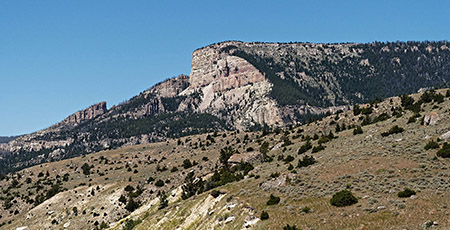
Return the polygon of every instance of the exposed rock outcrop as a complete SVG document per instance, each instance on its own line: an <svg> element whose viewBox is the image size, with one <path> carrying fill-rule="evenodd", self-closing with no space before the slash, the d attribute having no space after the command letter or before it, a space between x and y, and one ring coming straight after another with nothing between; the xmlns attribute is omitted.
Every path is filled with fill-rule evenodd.
<svg viewBox="0 0 450 230"><path fill-rule="evenodd" d="M232 164L247 163L253 163L256 161L262 161L262 156L260 152L256 151L254 152L248 152L244 153L234 154L228 159L228 163Z"/></svg>
<svg viewBox="0 0 450 230"><path fill-rule="evenodd" d="M229 55L229 54L222 52L222 48L229 46L228 42L212 46L210 46L194 51L192 61L192 67L190 77L190 90L195 90L212 84L213 92L218 92L241 87L250 84L252 84L266 80L263 74L260 72L252 65L244 59L239 57Z"/></svg>
<svg viewBox="0 0 450 230"><path fill-rule="evenodd" d="M435 125L437 124L439 120L439 116L438 114L434 112L431 112L425 116L424 119L424 125Z"/></svg>
<svg viewBox="0 0 450 230"><path fill-rule="evenodd" d="M174 97L181 93L184 90L189 86L189 76L185 75L181 75L177 77L169 79L155 85L155 86L148 90L143 93L148 94L158 95L160 97Z"/></svg>
<svg viewBox="0 0 450 230"><path fill-rule="evenodd" d="M71 115L62 121L61 123L65 125L76 125L87 120L89 120L95 117L103 114L107 112L106 102L102 102L98 103L91 106L83 110L81 110Z"/></svg>
<svg viewBox="0 0 450 230"><path fill-rule="evenodd" d="M197 111L211 113L225 119L238 129L244 129L256 125L264 124L269 125L283 124L278 107L275 101L268 96L272 86L263 74L254 66L246 60L240 57L230 55L222 50L236 42L227 42L213 45L194 51L193 56L189 87L180 95L187 95L197 92L202 92L202 100Z"/></svg>

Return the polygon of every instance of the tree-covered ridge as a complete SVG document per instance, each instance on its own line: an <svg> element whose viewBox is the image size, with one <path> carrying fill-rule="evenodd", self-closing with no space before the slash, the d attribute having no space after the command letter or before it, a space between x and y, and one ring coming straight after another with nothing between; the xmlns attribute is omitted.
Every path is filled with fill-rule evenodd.
<svg viewBox="0 0 450 230"><path fill-rule="evenodd" d="M152 116L143 117L138 119L131 119L127 117L116 117L99 123L93 122L87 122L71 130L65 131L62 133L53 133L55 136L48 136L48 140L60 139L70 137L74 139L73 143L62 148L64 155L56 160L65 159L78 156L83 154L120 147L128 142L128 138L144 135L148 135L148 142L162 141L166 138L175 138L209 132L220 130L229 130L230 128L224 121L210 114L181 112L174 112L170 113L163 113ZM49 154L59 148L49 149L44 148L38 151L26 151L22 150L17 154L13 154L0 160L0 173L15 171L40 163L46 162L49 158Z"/></svg>
<svg viewBox="0 0 450 230"><path fill-rule="evenodd" d="M301 43L250 43L246 45L239 43L234 43L221 49L220 51L246 59L266 76L273 86L270 96L276 100L281 106L305 104L322 107L368 102L376 98L384 98L405 93L417 92L420 88L424 88L448 86L450 79L450 45L448 41L427 42L377 42L365 44L323 44Z"/></svg>
<svg viewBox="0 0 450 230"><path fill-rule="evenodd" d="M0 143L6 143L13 140L17 138L19 136L0 136Z"/></svg>

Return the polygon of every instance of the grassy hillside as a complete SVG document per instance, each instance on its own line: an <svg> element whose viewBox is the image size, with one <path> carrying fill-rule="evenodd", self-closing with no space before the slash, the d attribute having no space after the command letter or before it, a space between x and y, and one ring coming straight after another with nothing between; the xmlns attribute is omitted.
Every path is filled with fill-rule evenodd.
<svg viewBox="0 0 450 230"><path fill-rule="evenodd" d="M450 225L448 208L450 204L450 162L444 133L450 132L450 93L447 89L408 96L390 98L384 101L359 106L354 110L332 115L303 126L244 133L230 132L190 136L159 143L133 146L35 166L1 178L1 229L15 229L26 225L30 229L93 229L97 228L126 229L244 229L246 225L252 229L419 229L426 227L437 229L448 229ZM262 152L264 160L251 161L251 166L242 164L230 169L227 159L236 152L241 153ZM350 206L338 207L331 205L330 201L335 194L343 190L350 191L357 200L355 204L350 198L339 200ZM405 188L414 191L415 195L404 193ZM436 124L428 126L430 117Z"/></svg>

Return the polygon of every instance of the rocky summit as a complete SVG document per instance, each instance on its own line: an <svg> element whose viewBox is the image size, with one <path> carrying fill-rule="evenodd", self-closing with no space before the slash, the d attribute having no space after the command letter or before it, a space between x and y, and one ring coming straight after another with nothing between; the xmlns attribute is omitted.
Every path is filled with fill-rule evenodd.
<svg viewBox="0 0 450 230"><path fill-rule="evenodd" d="M377 42L364 44L354 43L330 44L300 43L265 43L229 41L210 45L193 51L191 72L189 76L183 75L166 80L156 85L123 103L107 109L105 101L70 115L62 121L46 129L0 144L0 173L13 172L36 164L69 158L102 150L108 150L131 145L162 141L173 138L215 131L238 130L242 131L302 124L316 117L352 109L353 105L402 94L417 92L421 89L447 86L450 79L450 46L447 41L433 42Z"/></svg>

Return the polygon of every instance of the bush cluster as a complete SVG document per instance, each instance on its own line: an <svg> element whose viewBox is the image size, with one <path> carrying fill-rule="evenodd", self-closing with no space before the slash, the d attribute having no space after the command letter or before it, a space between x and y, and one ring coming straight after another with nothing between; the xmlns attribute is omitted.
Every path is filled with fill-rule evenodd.
<svg viewBox="0 0 450 230"><path fill-rule="evenodd" d="M411 196L416 194L416 192L415 191L408 188L405 188L402 192L401 190L398 194L397 193L398 197L403 198L411 197Z"/></svg>
<svg viewBox="0 0 450 230"><path fill-rule="evenodd" d="M384 132L380 134L384 137L394 134L401 133L405 130L403 128L398 126L399 125L394 125L396 126L391 127L389 131L388 132Z"/></svg>
<svg viewBox="0 0 450 230"><path fill-rule="evenodd" d="M269 200L265 203L268 205L275 205L279 203L280 201L280 197L275 196L272 194L271 193Z"/></svg>
<svg viewBox="0 0 450 230"><path fill-rule="evenodd" d="M349 191L347 190L343 190L334 194L330 201L331 205L338 207L350 206L351 205L358 203L358 199Z"/></svg>
<svg viewBox="0 0 450 230"><path fill-rule="evenodd" d="M450 144L446 143L444 143L441 149L437 152L437 156L439 157L446 158L450 158Z"/></svg>
<svg viewBox="0 0 450 230"><path fill-rule="evenodd" d="M313 156L304 156L302 160L301 158L298 162L297 168L298 166L298 168L305 167L306 167L313 164L317 162Z"/></svg>

